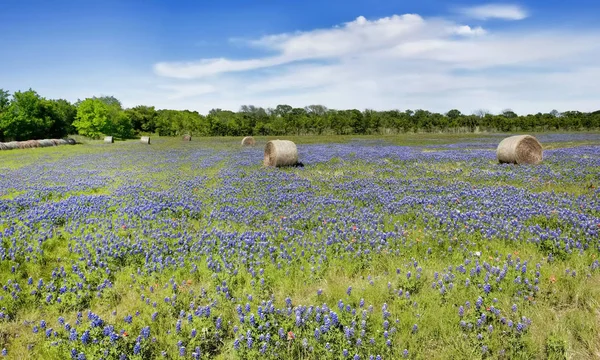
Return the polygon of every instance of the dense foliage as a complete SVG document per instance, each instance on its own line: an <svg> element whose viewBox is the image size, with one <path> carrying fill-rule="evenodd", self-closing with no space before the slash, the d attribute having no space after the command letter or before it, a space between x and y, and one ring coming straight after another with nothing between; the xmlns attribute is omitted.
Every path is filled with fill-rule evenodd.
<svg viewBox="0 0 600 360"><path fill-rule="evenodd" d="M60 138L72 131L71 125L75 116L76 108L66 100L47 100L38 95L35 91L31 90L23 92L15 92L10 99L7 92L0 88L0 141L5 139L18 140L40 139L47 138Z"/></svg>
<svg viewBox="0 0 600 360"><path fill-rule="evenodd" d="M186 134L201 136L289 135L326 134L392 134L412 132L537 131L576 130L600 129L600 111L586 113L577 111L541 113L525 115L519 115L508 109L499 114L493 114L480 110L473 114L464 114L455 109L442 114L420 109L402 111L398 110L378 111L368 109L361 111L356 109L344 110L328 109L321 105L311 105L304 108L294 108L288 104L266 109L250 105L241 106L238 112L213 108L207 115L187 110L158 110L150 106L140 106L124 109L119 100L111 96L88 98L73 105L65 100L46 100L32 90L14 93L11 98L7 92L0 89L0 141L17 140L65 136L75 132L93 138L109 135L125 139L141 133L157 133L162 136L176 136Z"/></svg>
<svg viewBox="0 0 600 360"><path fill-rule="evenodd" d="M499 136L461 138L457 143L447 141L452 135L423 134L396 137L401 144L430 141L412 146L354 139L347 143L297 143L304 168L262 168L262 148L240 148L238 141L218 139L184 142L174 139L157 139L150 148L133 141L6 153L0 166L0 347L7 358L34 359L472 359L595 358L600 352L600 263L600 193L598 181L600 151L598 134L542 135L538 137L547 147L543 164L536 166L498 165L494 155Z"/></svg>

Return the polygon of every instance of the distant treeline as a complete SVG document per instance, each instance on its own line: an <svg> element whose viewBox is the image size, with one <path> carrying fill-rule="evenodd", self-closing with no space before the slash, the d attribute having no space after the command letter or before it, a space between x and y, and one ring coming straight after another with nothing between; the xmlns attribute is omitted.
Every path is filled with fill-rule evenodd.
<svg viewBox="0 0 600 360"><path fill-rule="evenodd" d="M499 114L492 114L483 110L470 114L464 114L455 109L442 114L420 109L402 111L398 110L378 111L368 109L334 110L321 105L312 105L302 108L283 105L267 109L246 104L236 112L214 108L206 115L186 110L157 110L153 107L140 105L132 108L123 108L121 102L112 96L94 97L72 103L64 99L54 100L44 98L32 90L12 94L0 88L0 141L52 138L60 138L72 133L94 138L110 135L119 138L130 138L142 133L157 133L162 136L177 136L185 134L200 136L292 135L318 134L387 134L411 132L536 131L577 130L592 130L600 128L600 111L588 113L576 111L543 113L520 115L508 109Z"/></svg>

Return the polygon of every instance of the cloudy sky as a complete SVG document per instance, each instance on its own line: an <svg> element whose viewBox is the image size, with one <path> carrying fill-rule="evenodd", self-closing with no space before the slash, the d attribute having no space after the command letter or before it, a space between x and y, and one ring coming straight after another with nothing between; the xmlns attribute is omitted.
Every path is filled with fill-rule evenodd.
<svg viewBox="0 0 600 360"><path fill-rule="evenodd" d="M591 111L600 109L600 24L595 17L600 11L600 2L593 0L530 0L518 2L490 2L435 0L403 1L395 0L336 0L272 1L268 0L144 1L6 0L0 12L0 87L11 91L33 89L47 98L65 98L72 101L92 96L114 95L126 106L151 105L161 108L197 110L204 114L212 108L237 110L244 104L268 107L284 104L299 106L321 104L330 108L416 109L445 112L454 107L468 114L482 108L495 113L508 108L520 113L548 112L553 109Z"/></svg>

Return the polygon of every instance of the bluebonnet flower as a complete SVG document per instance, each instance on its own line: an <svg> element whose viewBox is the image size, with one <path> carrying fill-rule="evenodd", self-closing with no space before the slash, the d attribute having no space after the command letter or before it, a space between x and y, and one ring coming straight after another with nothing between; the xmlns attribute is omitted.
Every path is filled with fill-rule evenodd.
<svg viewBox="0 0 600 360"><path fill-rule="evenodd" d="M90 343L89 342L90 339L89 330L86 330L82 335L81 338L81 342L84 344Z"/></svg>
<svg viewBox="0 0 600 360"><path fill-rule="evenodd" d="M247 337L247 346L250 350L252 348L253 344L253 340L250 332L248 330Z"/></svg>

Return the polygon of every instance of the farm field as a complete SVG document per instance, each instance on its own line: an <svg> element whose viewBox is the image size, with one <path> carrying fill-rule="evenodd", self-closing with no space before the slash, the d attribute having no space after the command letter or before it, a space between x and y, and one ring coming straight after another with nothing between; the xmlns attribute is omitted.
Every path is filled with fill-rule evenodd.
<svg viewBox="0 0 600 360"><path fill-rule="evenodd" d="M295 141L304 167L262 168L263 148L268 139L259 137L254 148L240 148L240 138L193 138L191 143L172 138L152 138L152 146L131 141L6 151L0 152L0 348L7 359L401 359L599 359L600 355L600 133L535 134L544 146L544 163L535 166L499 165L496 160L496 145L505 135L444 135L428 134L375 137L281 137Z"/></svg>

